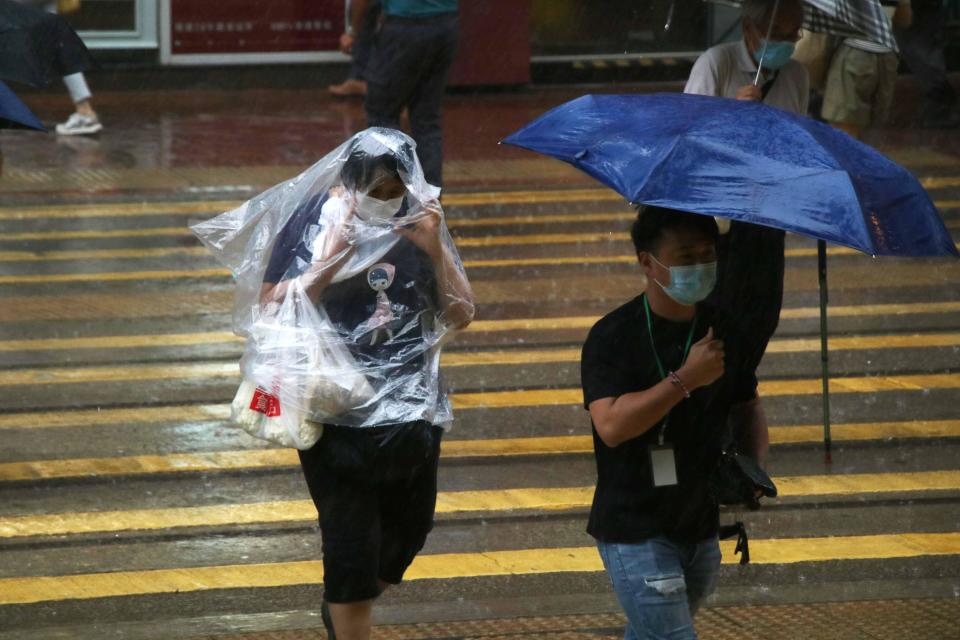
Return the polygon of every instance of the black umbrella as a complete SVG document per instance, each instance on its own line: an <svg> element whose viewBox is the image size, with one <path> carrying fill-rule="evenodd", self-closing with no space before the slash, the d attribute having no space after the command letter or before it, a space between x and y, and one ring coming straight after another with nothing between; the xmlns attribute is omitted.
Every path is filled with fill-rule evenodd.
<svg viewBox="0 0 960 640"><path fill-rule="evenodd" d="M13 0L0 0L0 79L19 82L39 87L46 86L53 77L61 77L90 69L95 64L88 50L78 35L62 17L31 6L23 5Z"/></svg>

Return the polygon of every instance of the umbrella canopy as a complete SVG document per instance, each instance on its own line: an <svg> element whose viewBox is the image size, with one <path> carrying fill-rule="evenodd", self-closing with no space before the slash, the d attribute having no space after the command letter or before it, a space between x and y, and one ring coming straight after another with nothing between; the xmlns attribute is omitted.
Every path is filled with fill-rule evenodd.
<svg viewBox="0 0 960 640"><path fill-rule="evenodd" d="M0 0L0 79L19 82L39 87L46 86L52 77L60 77L87 70L94 66L90 53L80 38L64 19L57 15L10 0Z"/></svg>
<svg viewBox="0 0 960 640"><path fill-rule="evenodd" d="M897 51L898 47L892 31L891 24L878 0L803 0L804 8L804 28L811 32L832 34L848 37L862 38ZM740 0L711 0L718 3L736 7L741 5Z"/></svg>
<svg viewBox="0 0 960 640"><path fill-rule="evenodd" d="M620 193L630 201L765 225L854 248L872 255L924 256L958 255L955 244L927 193L909 172L870 147L822 123L759 103L687 94L656 94L648 95L587 95L555 108L506 138L503 142L564 160Z"/></svg>
<svg viewBox="0 0 960 640"><path fill-rule="evenodd" d="M0 129L21 128L45 131L43 125L29 109L7 86L0 82Z"/></svg>

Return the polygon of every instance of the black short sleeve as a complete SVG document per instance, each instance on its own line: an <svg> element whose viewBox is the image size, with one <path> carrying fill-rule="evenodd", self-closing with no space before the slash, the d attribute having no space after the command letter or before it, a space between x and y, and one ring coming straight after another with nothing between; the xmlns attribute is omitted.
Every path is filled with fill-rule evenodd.
<svg viewBox="0 0 960 640"><path fill-rule="evenodd" d="M325 194L320 194L311 198L295 211L280 232L274 244L263 279L264 283L277 283L283 280L289 268L294 262L298 254L307 262L310 262L312 250L304 244L304 235L309 225L319 219L322 207L329 197Z"/></svg>
<svg viewBox="0 0 960 640"><path fill-rule="evenodd" d="M591 331L582 349L581 362L581 380L584 397L584 408L589 408L590 403L601 398L616 397L637 390L636 381L632 380L620 363L623 345L620 337L611 332L608 323L600 322Z"/></svg>

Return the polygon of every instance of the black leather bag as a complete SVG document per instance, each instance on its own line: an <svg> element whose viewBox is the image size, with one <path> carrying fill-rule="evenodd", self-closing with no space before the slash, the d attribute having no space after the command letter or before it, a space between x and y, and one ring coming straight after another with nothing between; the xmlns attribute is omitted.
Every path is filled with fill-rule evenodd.
<svg viewBox="0 0 960 640"><path fill-rule="evenodd" d="M751 509L758 509L760 505L757 494L758 490L762 497L777 497L777 489L774 483L766 472L749 456L731 450L722 452L712 479L715 493L720 505L744 505Z"/></svg>

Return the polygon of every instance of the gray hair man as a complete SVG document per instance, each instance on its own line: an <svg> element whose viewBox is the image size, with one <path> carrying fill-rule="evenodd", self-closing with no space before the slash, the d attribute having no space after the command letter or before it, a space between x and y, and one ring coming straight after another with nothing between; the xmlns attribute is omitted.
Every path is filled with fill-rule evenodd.
<svg viewBox="0 0 960 640"><path fill-rule="evenodd" d="M809 80L803 65L791 58L794 46L799 39L803 16L801 0L744 0L741 11L742 40L714 46L701 55L694 65L685 88L686 93L759 101L792 112L806 115L809 95ZM762 54L762 69L758 83L754 83Z"/></svg>

